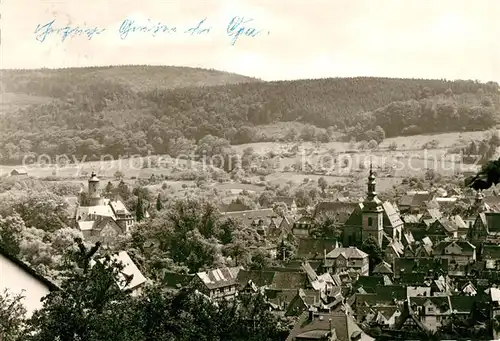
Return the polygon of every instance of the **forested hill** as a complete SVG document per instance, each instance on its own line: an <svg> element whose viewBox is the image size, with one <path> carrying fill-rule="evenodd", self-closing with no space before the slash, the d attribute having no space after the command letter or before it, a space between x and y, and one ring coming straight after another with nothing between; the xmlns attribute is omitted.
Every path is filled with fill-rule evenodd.
<svg viewBox="0 0 500 341"><path fill-rule="evenodd" d="M106 83L119 85L134 91L147 91L161 89L161 90L178 88L222 85L246 82L255 82L260 80L246 76L215 70L196 68L169 66L161 66L128 65L124 66L93 67L81 68L51 69L29 70L0 70L0 79L7 92L34 94L38 95L61 98L66 91L79 89L84 90L86 86L92 84L103 87Z"/></svg>
<svg viewBox="0 0 500 341"><path fill-rule="evenodd" d="M488 129L495 124L499 115L500 101L498 84L492 82L484 84L472 81L371 78L366 77L275 82L263 82L241 76L196 69L167 67L163 73L156 67L114 67L75 69L30 71L2 71L2 89L14 98L18 94L34 99L27 106L3 106L0 118L0 162L16 163L27 153L94 155L105 153L115 155L157 153L169 152L184 137L197 140L206 135L221 136L236 144L263 140L255 126L277 122L298 121L345 133L349 138L366 139L366 132L380 126L388 136L426 132L442 132L469 129ZM315 135L310 126L306 132L300 132L303 138L328 140L329 135Z"/></svg>

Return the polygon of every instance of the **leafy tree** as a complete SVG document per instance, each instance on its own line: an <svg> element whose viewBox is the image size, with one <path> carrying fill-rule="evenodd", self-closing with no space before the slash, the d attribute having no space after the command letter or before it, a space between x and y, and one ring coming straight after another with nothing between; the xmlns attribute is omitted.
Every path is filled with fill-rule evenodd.
<svg viewBox="0 0 500 341"><path fill-rule="evenodd" d="M334 239L341 240L341 228L337 214L322 214L315 220L311 233L311 235L317 238Z"/></svg>
<svg viewBox="0 0 500 341"><path fill-rule="evenodd" d="M24 222L20 216L16 213L6 218L2 218L0 215L0 247L13 256L17 256L20 252L21 234L26 228Z"/></svg>
<svg viewBox="0 0 500 341"><path fill-rule="evenodd" d="M378 144L377 141L376 141L372 139L372 141L371 139L368 143L368 148L372 150L377 148Z"/></svg>
<svg viewBox="0 0 500 341"><path fill-rule="evenodd" d="M391 142L391 143L388 148L389 148L389 150L393 151L397 150L398 146L396 142L392 141L394 142Z"/></svg>
<svg viewBox="0 0 500 341"><path fill-rule="evenodd" d="M137 198L136 213L136 220L139 222L143 220L145 216L144 205L142 197L141 196Z"/></svg>
<svg viewBox="0 0 500 341"><path fill-rule="evenodd" d="M267 190L261 193L258 199L259 205L262 207L270 207L273 202L275 197L275 193L273 191Z"/></svg>
<svg viewBox="0 0 500 341"><path fill-rule="evenodd" d="M321 176L318 180L318 185L321 189L323 193L324 194L328 186L328 184L326 180L322 177Z"/></svg>
<svg viewBox="0 0 500 341"><path fill-rule="evenodd" d="M3 293L0 293L0 340L5 341L22 341L25 336L26 320L25 313L26 315L26 310L22 303L24 297L20 294L15 295L5 289Z"/></svg>
<svg viewBox="0 0 500 341"><path fill-rule="evenodd" d="M361 247L361 250L367 253L369 256L370 272L374 270L372 269L383 260L383 253L378 243L374 238L370 236L364 241Z"/></svg>
<svg viewBox="0 0 500 341"><path fill-rule="evenodd" d="M111 193L112 192L114 188L113 184L109 181L106 186L105 188L105 192L107 193Z"/></svg>
<svg viewBox="0 0 500 341"><path fill-rule="evenodd" d="M131 192L127 184L122 180L121 180L118 186L118 193L120 197L124 200L128 200L130 198L131 194Z"/></svg>
<svg viewBox="0 0 500 341"><path fill-rule="evenodd" d="M79 242L80 248L78 252L70 250L67 255L67 279L61 284L61 290L54 291L45 297L43 308L35 312L30 322L29 336L27 339L31 341L54 340L142 340L140 331L134 324L135 309L131 302L130 291L120 289L127 286L131 279L120 275L124 266L107 255L90 265L97 250L98 245L88 252ZM72 265L74 260L78 266L76 270Z"/></svg>
<svg viewBox="0 0 500 341"><path fill-rule="evenodd" d="M158 194L156 202L156 207L157 211L161 211L163 209L163 205L160 194Z"/></svg>
<svg viewBox="0 0 500 341"><path fill-rule="evenodd" d="M277 259L284 261L290 260L291 259L295 256L297 249L295 245L291 242L287 240L282 240L277 249Z"/></svg>
<svg viewBox="0 0 500 341"><path fill-rule="evenodd" d="M114 174L115 179L121 181L123 181L124 175L124 173L123 172L118 170L118 172L117 170Z"/></svg>

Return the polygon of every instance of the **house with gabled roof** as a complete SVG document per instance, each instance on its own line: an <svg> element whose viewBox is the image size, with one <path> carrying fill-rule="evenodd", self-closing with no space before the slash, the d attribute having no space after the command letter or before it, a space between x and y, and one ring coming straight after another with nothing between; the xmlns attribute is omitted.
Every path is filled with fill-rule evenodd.
<svg viewBox="0 0 500 341"><path fill-rule="evenodd" d="M436 257L448 259L449 264L460 264L465 265L474 262L476 259L476 247L469 242L464 240L447 240L439 242L435 245L433 250L432 255Z"/></svg>
<svg viewBox="0 0 500 341"><path fill-rule="evenodd" d="M398 205L402 213L419 213L426 208L426 202L431 201L435 196L434 194L427 192L417 192L415 193L410 193L405 195L399 200Z"/></svg>
<svg viewBox="0 0 500 341"><path fill-rule="evenodd" d="M433 255L434 250L433 249L433 244L421 243L415 248L415 257L422 258L432 257Z"/></svg>
<svg viewBox="0 0 500 341"><path fill-rule="evenodd" d="M119 263L123 267L119 273L116 283L120 290L126 291L130 292L132 296L139 296L142 292L144 286L147 282L147 278L143 274L126 251L122 251L110 254L111 261ZM90 261L90 265L93 266L98 262L102 262L102 258L98 259Z"/></svg>
<svg viewBox="0 0 500 341"><path fill-rule="evenodd" d="M391 264L388 263L384 261L382 261L374 267L373 272L374 275L384 275L382 274L392 275L393 273Z"/></svg>
<svg viewBox="0 0 500 341"><path fill-rule="evenodd" d="M325 313L317 313L312 309L307 312L303 313L298 319L286 340L287 341L300 341L323 340L350 341L374 341L375 339L366 334L357 324L353 318L344 311Z"/></svg>
<svg viewBox="0 0 500 341"><path fill-rule="evenodd" d="M335 248L338 247L338 240L332 239L300 238L298 240L298 244L296 256L297 258L310 260L317 259L323 259L325 254L328 253Z"/></svg>
<svg viewBox="0 0 500 341"><path fill-rule="evenodd" d="M309 285L315 290L322 292L328 292L335 284L335 283L329 272L318 275L307 261L302 264L302 268L307 275L309 281Z"/></svg>
<svg viewBox="0 0 500 341"><path fill-rule="evenodd" d="M447 218L441 217L430 224L426 230L426 234L433 242L437 242L446 238L457 238L458 232L458 226L451 220Z"/></svg>
<svg viewBox="0 0 500 341"><path fill-rule="evenodd" d="M465 220L459 215L454 215L450 217L449 218L449 219L452 223L454 225L457 227L457 236L458 238L463 237L465 238L468 232L469 226L469 224L465 222Z"/></svg>
<svg viewBox="0 0 500 341"><path fill-rule="evenodd" d="M233 299L237 294L237 288L238 284L237 277L242 267L233 267L229 268L220 268L196 273L196 274L190 284L192 286L212 299Z"/></svg>
<svg viewBox="0 0 500 341"><path fill-rule="evenodd" d="M362 276L365 276L369 274L369 255L355 247L336 247L324 256L324 263L323 265L324 269L330 273L337 273L347 271L354 271L358 273Z"/></svg>
<svg viewBox="0 0 500 341"><path fill-rule="evenodd" d="M283 290L292 289L297 290L298 288L311 289L312 287L305 271L302 269L272 268L267 268L260 270L249 270L241 269L238 273L236 281L240 290L251 280L258 288L263 289Z"/></svg>
<svg viewBox="0 0 500 341"><path fill-rule="evenodd" d="M419 275L426 277L433 277L437 274L441 273L445 274L448 273L448 259L443 259L431 257L427 258L405 258L401 258L395 259L393 271L394 271L394 278L399 279L403 275L408 275L412 276Z"/></svg>
<svg viewBox="0 0 500 341"><path fill-rule="evenodd" d="M370 312L365 316L365 321L369 323L375 323L383 328L394 328L395 324L397 320L401 314L401 308L397 306L375 306L370 308Z"/></svg>
<svg viewBox="0 0 500 341"><path fill-rule="evenodd" d="M124 231L112 217L108 216L96 216L94 220L78 221L77 224L78 227L82 233L86 241L92 243L101 242L103 248L108 248L112 246L117 240L120 235L124 235Z"/></svg>
<svg viewBox="0 0 500 341"><path fill-rule="evenodd" d="M408 297L409 304L417 314L419 320L430 330L436 331L452 314L452 309L449 296L426 296L428 297L419 296L417 297Z"/></svg>
<svg viewBox="0 0 500 341"><path fill-rule="evenodd" d="M228 218L239 219L245 226L250 227L256 227L261 225L267 227L269 224L271 218L277 217L276 213L270 208L266 209L260 209L239 211L221 212L223 216Z"/></svg>
<svg viewBox="0 0 500 341"><path fill-rule="evenodd" d="M467 237L470 240L485 240L489 238L496 238L500 237L500 212L483 212L479 213L475 221L471 227L469 227L469 231Z"/></svg>
<svg viewBox="0 0 500 341"><path fill-rule="evenodd" d="M326 293L315 290L306 290L299 288L296 292L296 294L291 300L286 308L285 316L298 316L309 309L312 308L316 310L327 310L328 300Z"/></svg>
<svg viewBox="0 0 500 341"><path fill-rule="evenodd" d="M313 226L314 226L315 222L314 218L307 214L303 215L294 222L292 228L292 234L297 237L300 238L308 238L310 235L310 231Z"/></svg>
<svg viewBox="0 0 500 341"><path fill-rule="evenodd" d="M27 317L31 317L34 311L41 309L43 305L41 299L47 295L52 291L59 290L59 287L50 279L42 275L20 259L14 256L0 246L0 292L3 293L6 289L10 295L16 295L20 294L23 296L22 303L26 310Z"/></svg>
<svg viewBox="0 0 500 341"><path fill-rule="evenodd" d="M271 241L279 241L287 238L292 232L293 221L291 217L286 215L280 219L276 218L271 219L271 221L267 230L266 238Z"/></svg>
<svg viewBox="0 0 500 341"><path fill-rule="evenodd" d="M264 289L264 295L266 300L274 311L282 311L286 312L290 304L297 294L298 289L272 289Z"/></svg>
<svg viewBox="0 0 500 341"><path fill-rule="evenodd" d="M392 264L393 263L395 258L403 257L404 253L404 247L400 241L396 240L390 240L389 238L389 241L385 246L383 242L384 257L385 261L386 261Z"/></svg>
<svg viewBox="0 0 500 341"><path fill-rule="evenodd" d="M275 203L279 203L282 202L286 205L287 209L287 213L291 215L295 215L297 212L298 207L297 206L295 199L293 197L289 197L277 196L274 201Z"/></svg>
<svg viewBox="0 0 500 341"><path fill-rule="evenodd" d="M27 177L28 175L27 170L22 168L16 168L18 169L13 169L10 174L11 176L20 177Z"/></svg>
<svg viewBox="0 0 500 341"><path fill-rule="evenodd" d="M418 337L423 333L427 333L430 329L421 321L415 308L411 306L408 300L404 302L403 308L399 317L398 317L394 326L394 330L397 330L400 337L409 339Z"/></svg>

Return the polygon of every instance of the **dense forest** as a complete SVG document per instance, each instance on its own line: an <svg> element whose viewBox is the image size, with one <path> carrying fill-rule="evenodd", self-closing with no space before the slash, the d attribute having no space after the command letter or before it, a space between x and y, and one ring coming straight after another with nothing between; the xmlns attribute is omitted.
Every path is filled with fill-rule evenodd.
<svg viewBox="0 0 500 341"><path fill-rule="evenodd" d="M488 129L496 124L500 108L499 85L492 82L373 78L369 77L268 82L262 82L251 78L210 70L169 67L117 67L51 70L2 70L0 90L13 100L17 95L41 100L26 101L26 105L2 105L0 119L0 163L18 163L26 154L73 155L78 157L105 154L117 155L168 153L177 140L184 138L198 140L207 135L224 138L234 144L262 141L269 138L261 135L258 126L271 123L296 121L340 132L349 139L364 140L368 132L381 127L387 137L422 133ZM290 138L315 139L327 140L331 137L291 131Z"/></svg>

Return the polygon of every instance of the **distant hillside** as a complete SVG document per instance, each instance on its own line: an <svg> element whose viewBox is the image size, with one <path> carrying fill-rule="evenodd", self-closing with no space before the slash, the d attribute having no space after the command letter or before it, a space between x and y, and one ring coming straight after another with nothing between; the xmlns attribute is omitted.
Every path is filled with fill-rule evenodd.
<svg viewBox="0 0 500 341"><path fill-rule="evenodd" d="M372 78L368 77L270 82L262 82L246 77L198 69L167 67L121 67L28 71L4 71L2 75L3 89L8 93L53 98L51 102L37 102L23 108L13 107L0 116L0 162L16 163L27 153L87 155L109 154L113 155L159 153L169 152L178 146L181 137L197 140L208 134L225 138L236 144L261 141L266 139L256 126L274 124L280 122L300 122L305 125L301 132L290 126L290 133L285 134L287 139L328 140L339 131L354 139L370 139L375 130L384 130L386 136L423 133L489 129L496 124L499 115L500 101L498 84L492 82L484 84L472 81ZM225 85L195 86L199 84L215 84L226 79Z"/></svg>
<svg viewBox="0 0 500 341"><path fill-rule="evenodd" d="M55 97L60 98L62 94L58 91L66 92L81 87L84 83L96 84L115 83L133 91L147 91L160 89L162 90L189 87L195 87L234 84L245 82L255 82L260 80L249 77L227 72L197 68L169 66L132 66L119 66L76 68L29 70L0 70L0 79L3 84L4 90L8 92ZM62 87L68 85L70 89Z"/></svg>

